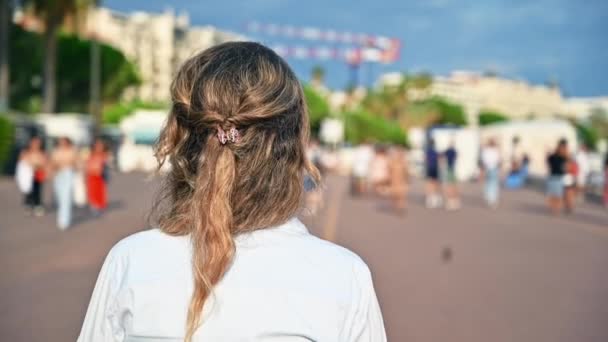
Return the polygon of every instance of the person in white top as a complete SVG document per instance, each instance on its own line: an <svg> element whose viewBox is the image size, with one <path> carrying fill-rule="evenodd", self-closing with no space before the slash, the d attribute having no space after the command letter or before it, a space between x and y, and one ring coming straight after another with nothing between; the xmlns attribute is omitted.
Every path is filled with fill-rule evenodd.
<svg viewBox="0 0 608 342"><path fill-rule="evenodd" d="M377 193L381 194L385 194L390 184L388 148L385 146L377 146L369 167L369 180L371 184L373 190Z"/></svg>
<svg viewBox="0 0 608 342"><path fill-rule="evenodd" d="M302 90L298 80L286 63L273 51L259 44L250 42L233 42L215 46L193 57L182 66L172 85L172 109L158 144L157 153L161 166L166 159L173 165L167 176L165 192L158 203L158 228L132 235L115 245L107 256L95 286L78 341L83 342L128 341L291 341L385 342L386 338L381 312L374 289L370 270L360 258L348 250L312 236L296 217L303 193L303 178L306 174L318 179L318 172L306 157L306 144L308 137L308 119Z"/></svg>
<svg viewBox="0 0 608 342"><path fill-rule="evenodd" d="M354 184L354 189L356 194L363 194L367 192L368 188L370 165L374 156L374 148L366 141L365 141L355 148L353 158L352 169L352 173Z"/></svg>
<svg viewBox="0 0 608 342"><path fill-rule="evenodd" d="M494 139L490 139L486 145L481 149L481 166L484 183L484 198L488 206L495 209L498 205L500 189L500 171L501 159L499 150Z"/></svg>
<svg viewBox="0 0 608 342"><path fill-rule="evenodd" d="M578 168L576 183L576 189L577 195L580 199L584 195L591 167L589 157L589 150L587 146L583 142L579 148L575 156L575 161Z"/></svg>

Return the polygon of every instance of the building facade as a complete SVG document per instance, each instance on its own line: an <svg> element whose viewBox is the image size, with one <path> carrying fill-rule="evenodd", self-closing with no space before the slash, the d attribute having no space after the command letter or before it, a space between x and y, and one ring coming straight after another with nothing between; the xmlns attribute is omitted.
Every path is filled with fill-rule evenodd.
<svg viewBox="0 0 608 342"><path fill-rule="evenodd" d="M169 88L174 74L181 64L188 58L197 52L219 43L234 40L244 40L241 36L228 32L224 32L210 26L198 27L191 27L188 16L184 14L176 15L171 9L161 13L136 12L127 14L114 11L107 8L98 8L90 10L87 20L87 33L122 51L138 68L142 82L140 86L125 93L126 98L136 98L146 101L165 102L170 99Z"/></svg>
<svg viewBox="0 0 608 342"><path fill-rule="evenodd" d="M579 119L586 119L592 114L594 110L601 110L608 113L608 99L607 95L602 97L579 97L567 98L565 103L567 114L572 117Z"/></svg>
<svg viewBox="0 0 608 342"><path fill-rule="evenodd" d="M532 85L523 81L506 79L493 76L485 76L478 73L465 71L456 71L447 76L435 76L429 89L421 90L411 89L409 94L412 99L422 99L434 96L440 96L463 106L470 123L476 123L479 113L486 110L497 111L513 119L519 119L533 117L550 117L568 114L560 90L556 88L539 85ZM382 76L379 81L379 85L394 85L400 83L403 75L396 73L390 73Z"/></svg>

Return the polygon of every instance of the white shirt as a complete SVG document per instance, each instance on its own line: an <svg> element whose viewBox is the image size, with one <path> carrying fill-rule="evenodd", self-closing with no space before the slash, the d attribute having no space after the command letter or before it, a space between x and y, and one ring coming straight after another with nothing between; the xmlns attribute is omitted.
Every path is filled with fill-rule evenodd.
<svg viewBox="0 0 608 342"><path fill-rule="evenodd" d="M481 161L482 165L485 170L492 170L498 168L500 161L500 154L498 148L489 146L485 146L487 147L482 148L481 155Z"/></svg>
<svg viewBox="0 0 608 342"><path fill-rule="evenodd" d="M587 152L581 150L576 154L575 159L578 166L578 177L577 181L580 186L584 186L587 182L587 177L590 171L590 166L589 157Z"/></svg>
<svg viewBox="0 0 608 342"><path fill-rule="evenodd" d="M202 324L195 334L194 341L270 341L385 342L386 338L381 314L368 266L356 255L346 249L312 236L298 219L293 219L278 227L256 231L236 237L236 252L233 264L205 304ZM78 342L129 341L183 341L187 311L192 291L191 248L189 237L171 237L156 229L135 234L117 243L109 253L100 272L79 337Z"/></svg>
<svg viewBox="0 0 608 342"><path fill-rule="evenodd" d="M374 156L374 151L372 147L368 145L360 145L355 149L354 154L352 169L354 175L358 177L367 177L371 162Z"/></svg>

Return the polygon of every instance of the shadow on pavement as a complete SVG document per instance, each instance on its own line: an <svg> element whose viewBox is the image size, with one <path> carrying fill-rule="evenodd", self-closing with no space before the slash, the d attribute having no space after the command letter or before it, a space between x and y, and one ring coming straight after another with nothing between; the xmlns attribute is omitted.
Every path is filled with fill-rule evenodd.
<svg viewBox="0 0 608 342"><path fill-rule="evenodd" d="M74 214L72 222L72 227L77 227L77 226L98 218L100 218L92 214L91 210L87 206L82 208L74 208ZM124 208L124 201L120 200L109 201L107 208L101 216L106 215L112 211Z"/></svg>
<svg viewBox="0 0 608 342"><path fill-rule="evenodd" d="M557 217L564 220L600 226L604 228L608 228L608 215L596 214L592 214L588 212L587 208L575 208L574 212L569 214L563 213ZM547 217L551 216L551 215L548 209L545 205L538 203L524 203L516 208L524 212Z"/></svg>

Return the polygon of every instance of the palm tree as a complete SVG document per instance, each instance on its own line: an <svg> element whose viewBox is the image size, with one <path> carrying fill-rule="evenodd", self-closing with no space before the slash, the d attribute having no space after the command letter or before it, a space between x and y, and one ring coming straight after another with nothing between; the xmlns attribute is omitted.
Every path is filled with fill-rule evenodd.
<svg viewBox="0 0 608 342"><path fill-rule="evenodd" d="M12 0L0 0L0 111L8 110L10 97L10 82L9 51L10 30L12 19L12 13L13 5Z"/></svg>
<svg viewBox="0 0 608 342"><path fill-rule="evenodd" d="M54 112L56 108L56 82L57 50L58 32L66 17L72 15L76 15L79 11L84 10L97 1L91 0L22 0L26 6L29 5L44 24L45 29L44 36L45 55L43 69L43 99L42 110L45 112Z"/></svg>

